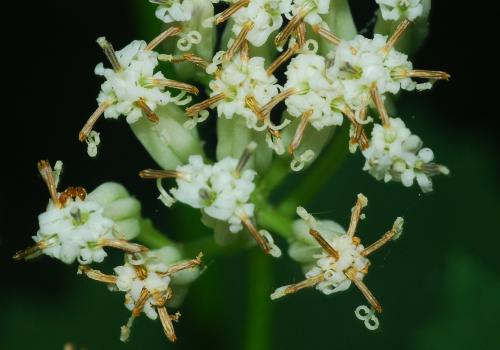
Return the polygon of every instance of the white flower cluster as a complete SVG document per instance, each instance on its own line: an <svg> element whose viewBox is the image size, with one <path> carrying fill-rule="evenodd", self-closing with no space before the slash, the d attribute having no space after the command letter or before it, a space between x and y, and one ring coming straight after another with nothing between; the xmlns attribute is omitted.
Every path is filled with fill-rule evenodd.
<svg viewBox="0 0 500 350"><path fill-rule="evenodd" d="M255 171L249 169L237 172L238 159L228 157L221 160L212 165L205 165L201 156L195 155L189 157L188 164L177 167L177 171L180 175L177 179L177 188L171 189L172 194L177 200L195 208L199 208L210 217L223 221L227 221L230 225L230 231L234 233L239 232L242 228L241 216L253 217L254 205L248 202L255 187L254 183Z"/></svg>
<svg viewBox="0 0 500 350"><path fill-rule="evenodd" d="M287 81L284 87L285 89L295 89L296 93L289 97L285 101L288 113L295 117L300 117L305 113L310 113L309 120L314 127L319 130L326 126L337 125L341 125L343 120L342 112L338 108L337 102L341 95L340 85L337 81L329 78L326 71L326 62L324 57L313 53L307 53L298 55L292 59L286 71Z"/></svg>
<svg viewBox="0 0 500 350"><path fill-rule="evenodd" d="M370 90L375 83L381 96L386 93L397 94L401 89L408 90L415 90L417 84L410 78L406 77L400 77L396 74L401 71L408 71L413 69L412 64L406 55L392 49L387 53L383 52L387 42L387 37L375 33L374 39L369 39L359 35L352 40L348 41L342 41L339 46L335 49L333 61L333 65L327 69L330 79L340 81L343 98L346 104L355 109L359 108L365 104L370 100Z"/></svg>
<svg viewBox="0 0 500 350"><path fill-rule="evenodd" d="M153 260L147 260L139 267L127 261L124 265L119 266L114 269L117 277L116 286L119 291L125 292L125 306L132 312L140 298L142 290L146 289L150 294L144 305L143 311L150 319L155 320L157 317L155 295L160 294L165 294L171 281L171 277L167 275L168 267L166 264Z"/></svg>
<svg viewBox="0 0 500 350"><path fill-rule="evenodd" d="M376 3L380 5L381 14L384 20L392 20L396 21L402 18L406 18L411 21L422 15L423 9L422 0L376 0Z"/></svg>
<svg viewBox="0 0 500 350"><path fill-rule="evenodd" d="M76 259L81 264L89 264L93 262L102 262L107 255L99 242L103 239L113 238L114 222L103 216L103 207L98 203L87 200L77 199L69 199L64 206L60 208L56 206L50 200L46 211L38 216L39 228L37 234L33 238L35 242L42 244L42 253L68 264L72 264Z"/></svg>
<svg viewBox="0 0 500 350"><path fill-rule="evenodd" d="M363 151L366 161L363 169L367 171L377 179L387 182L391 180L402 182L404 186L408 187L412 185L415 179L423 192L428 192L432 190L432 184L430 176L438 174L448 174L449 170L445 167L431 162L435 156L430 148L422 148L422 140L417 136L412 134L401 119L397 118L390 118L390 127L384 127L376 123L373 129L369 147Z"/></svg>
<svg viewBox="0 0 500 350"><path fill-rule="evenodd" d="M223 93L224 99L217 103L217 108L218 116L230 119L236 116L242 116L246 121L247 127L260 130L263 128L259 124L260 120L253 110L248 107L246 100L248 96L253 96L259 106L263 106L279 93L280 87L277 83L277 79L272 75L268 75L264 67L265 61L263 57L253 57L247 60L241 59L240 55L235 55L231 61L225 63L222 59L224 52L220 52L214 56L214 62L209 68L211 73L216 67L216 64L221 64L219 72L209 85L211 90L210 96L215 96Z"/></svg>
<svg viewBox="0 0 500 350"><path fill-rule="evenodd" d="M194 9L194 5L192 0L149 0L151 3L158 4L158 6L155 13L156 17L165 23L188 21L191 20Z"/></svg>
<svg viewBox="0 0 500 350"><path fill-rule="evenodd" d="M294 0L292 7L292 14L297 15L300 11L304 11L306 14L304 20L307 23L313 25L319 24L323 22L323 20L320 15L323 15L328 13L330 5L330 0Z"/></svg>
<svg viewBox="0 0 500 350"><path fill-rule="evenodd" d="M254 46L259 47L266 43L271 33L281 28L283 21L283 15L288 16L292 9L292 0L250 0L246 6L238 10L232 17L234 24L232 30L235 35L239 35L244 26L250 21L253 25L252 29L249 32L247 36L248 41Z"/></svg>
<svg viewBox="0 0 500 350"><path fill-rule="evenodd" d="M155 73L154 71L158 64L158 53L150 50L145 50L147 42L135 40L121 50L116 52L116 57L121 69L114 69L104 68L103 63L99 63L95 69L95 73L106 78L106 80L101 86L101 91L97 99L99 104L111 104L104 111L105 118L117 118L121 115L125 115L128 123L134 123L142 116L143 111L136 103L141 100L152 110L161 105L165 105L171 101L171 94L162 87L150 83L154 79L165 79L164 75L159 71ZM101 38L97 41L105 39Z"/></svg>

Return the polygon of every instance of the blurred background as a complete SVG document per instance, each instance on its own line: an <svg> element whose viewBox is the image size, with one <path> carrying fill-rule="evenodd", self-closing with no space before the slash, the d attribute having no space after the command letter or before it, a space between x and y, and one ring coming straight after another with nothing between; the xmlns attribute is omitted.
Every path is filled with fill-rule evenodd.
<svg viewBox="0 0 500 350"><path fill-rule="evenodd" d="M407 223L403 238L373 256L372 267L365 281L384 306L380 329L371 333L354 317L353 309L366 301L355 288L329 298L311 289L272 303L266 299L275 287L303 279L299 267L287 257L271 262L254 257L258 250L207 260L208 269L194 285L181 309L182 319L176 326L179 341L173 345L165 340L159 323L143 317L137 320L129 344L119 342L119 328L130 315L123 305L123 294L108 292L104 286L76 275L76 269L45 257L29 263L13 263L12 253L30 244L37 227L37 215L44 209L48 196L36 169L37 159L64 160L63 185L83 185L90 190L106 180L122 182L143 204L143 213L171 236L184 242L211 234L193 218L193 212L180 205L169 211L158 201L150 183L139 180L136 171L155 165L122 120L97 123L103 139L97 159L88 158L85 147L77 141L77 132L94 109L101 80L92 73L96 63L105 60L94 39L105 34L118 49L135 39L150 39L159 28L153 6L144 0L58 1L32 3L18 2L3 13L16 19L3 29L4 85L10 95L4 96L3 157L3 183L0 187L0 276L0 349L62 349L65 343L73 343L76 349L259 349L293 349L316 348L359 349L491 349L499 347L500 273L498 217L499 213L499 144L495 122L498 116L498 58L493 54L495 39L488 18L489 2L480 0L466 6L453 1L433 1L429 38L413 60L416 67L449 71L453 80L436 84L431 92L403 94L397 102L398 111L410 129L435 151L436 159L451 168L451 175L435 179L435 192L423 196L417 188L406 189L399 184L382 184L360 170L364 161L359 154L347 158L342 167L308 207L317 217L347 224L356 193L362 192L371 200L359 233L366 243L377 239L397 216L404 216ZM350 1L359 29L373 17L375 6L371 2ZM254 304L255 285L262 286L264 302ZM120 256L112 256L105 266L110 269ZM261 310L262 317L255 319L255 309Z"/></svg>

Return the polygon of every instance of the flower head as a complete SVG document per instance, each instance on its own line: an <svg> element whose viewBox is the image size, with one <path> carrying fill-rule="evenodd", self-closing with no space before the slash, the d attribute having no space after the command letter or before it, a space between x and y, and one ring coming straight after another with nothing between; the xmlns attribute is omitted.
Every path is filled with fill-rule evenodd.
<svg viewBox="0 0 500 350"><path fill-rule="evenodd" d="M38 167L51 195L46 211L38 216L39 229L33 239L37 244L17 253L14 258L18 260L23 259L29 259L44 254L59 260L67 264L72 264L76 259L81 264L89 264L93 262L102 262L107 255L103 248L112 247L133 253L145 251L148 249L138 244L130 243L120 237L119 228L113 220L104 216L104 207L96 201L88 200L86 190L80 187L70 187L61 193L57 193L58 174L54 173L48 161L40 161Z"/></svg>
<svg viewBox="0 0 500 350"><path fill-rule="evenodd" d="M343 120L341 109L337 105L339 97L341 97L341 86L335 81L330 79L326 73L326 61L324 57L314 53L309 53L298 55L292 59L286 71L287 81L284 87L286 89L293 89L297 92L284 101L291 116L296 117L301 117L306 113L310 111L308 116L310 124L319 131L324 127L334 125L341 125Z"/></svg>
<svg viewBox="0 0 500 350"><path fill-rule="evenodd" d="M380 313L383 308L362 280L368 272L370 262L367 257L391 240L395 240L402 234L403 218L397 218L392 228L380 239L366 248L362 245L359 238L355 236L359 220L363 218L361 211L367 204L367 199L360 193L356 203L353 208L349 228L345 233L330 231L327 226L319 222L302 207L297 207L297 212L309 229L309 233L316 242L312 247L320 246L323 250L320 254L311 255L315 260L314 266L307 271L305 280L296 284L280 287L271 295L271 299L276 299L308 287L314 287L326 295L347 290L353 282L371 305L373 309ZM326 235L319 231L326 229ZM339 231L336 227L335 231Z"/></svg>
<svg viewBox="0 0 500 350"><path fill-rule="evenodd" d="M387 128L375 123L372 132L369 147L363 151L366 161L363 169L367 171L378 180L402 182L404 186L409 187L413 185L415 179L423 192L428 192L432 190L432 183L430 177L439 174L449 174L449 170L444 166L438 164L432 163L434 155L431 149L427 148L422 148L423 144L422 140L411 132L400 118L390 118L390 124Z"/></svg>
<svg viewBox="0 0 500 350"><path fill-rule="evenodd" d="M141 313L145 313L148 318L155 320L159 317L165 334L170 341L175 341L176 337L172 322L179 320L180 314L178 313L173 316L169 315L166 306L173 296L171 285L172 278L177 273L195 268L201 264L201 253L194 259L170 264L160 258L163 254L152 251L146 254L127 256L125 264L114 268L115 275L107 275L97 270L92 269L86 266L80 266L79 273L83 273L90 278L107 284L117 290L125 293L125 306L133 313L126 325L122 326L120 340L127 341L134 321Z"/></svg>

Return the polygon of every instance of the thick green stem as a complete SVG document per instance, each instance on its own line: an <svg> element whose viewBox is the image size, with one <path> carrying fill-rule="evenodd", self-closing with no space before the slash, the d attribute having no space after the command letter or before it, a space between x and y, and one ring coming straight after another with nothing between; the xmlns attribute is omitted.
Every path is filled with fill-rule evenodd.
<svg viewBox="0 0 500 350"><path fill-rule="evenodd" d="M336 172L348 153L349 125L345 124L339 130L328 147L318 158L310 168L304 178L285 200L278 207L279 212L286 216L292 216L298 205L305 205L313 199L314 197L324 186L331 179L332 175Z"/></svg>
<svg viewBox="0 0 500 350"><path fill-rule="evenodd" d="M272 310L273 306L269 297L271 291L273 287L273 270L272 259L264 254L258 249L253 249L250 253L248 277L247 293L247 312L245 340L243 350L267 350L271 349L271 340Z"/></svg>

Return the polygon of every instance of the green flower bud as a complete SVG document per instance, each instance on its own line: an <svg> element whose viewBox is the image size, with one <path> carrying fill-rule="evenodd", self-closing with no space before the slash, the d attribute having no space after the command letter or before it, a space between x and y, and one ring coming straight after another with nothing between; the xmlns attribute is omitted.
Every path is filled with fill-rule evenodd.
<svg viewBox="0 0 500 350"><path fill-rule="evenodd" d="M108 218L114 221L118 228L118 232L125 240L130 240L138 236L140 232L141 208L140 202L129 194L125 187L120 184L112 182L108 182L99 186L87 195L87 199L98 203L104 207L103 215Z"/></svg>
<svg viewBox="0 0 500 350"><path fill-rule="evenodd" d="M155 111L160 118L159 122L153 124L144 118L142 118L135 123L131 124L132 130L136 136L154 160L164 169L175 169L178 165L186 163L189 156L193 154L203 154L202 145L198 136L196 129L188 129L183 126L187 119L183 110L177 106L172 104L167 105L159 108Z"/></svg>

